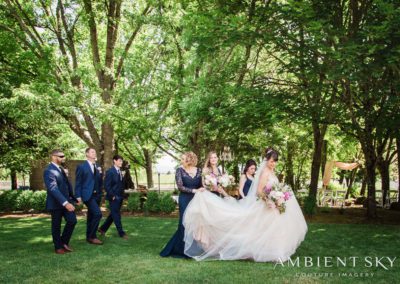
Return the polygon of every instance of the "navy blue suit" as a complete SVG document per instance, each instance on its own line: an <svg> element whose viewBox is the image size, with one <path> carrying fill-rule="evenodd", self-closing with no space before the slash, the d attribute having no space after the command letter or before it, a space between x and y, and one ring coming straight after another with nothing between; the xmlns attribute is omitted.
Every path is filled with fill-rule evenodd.
<svg viewBox="0 0 400 284"><path fill-rule="evenodd" d="M86 161L79 165L76 170L76 175L75 192L76 198L81 198L84 203L88 208L87 221L87 226L86 235L87 239L93 239L97 238L96 234L102 215L100 208L101 197L102 191L101 192L102 184L102 175L99 170L97 165L95 165L95 172L93 172L90 165L88 161Z"/></svg>
<svg viewBox="0 0 400 284"><path fill-rule="evenodd" d="M52 218L52 236L54 245L56 250L62 248L64 244L68 245L77 221L76 216L74 212L70 212L62 205L66 202L71 203L76 200L73 194L72 187L68 179L63 170L51 163L44 171L44 181L47 189L46 208L51 214ZM62 235L61 232L61 227L62 217L64 217L66 222Z"/></svg>
<svg viewBox="0 0 400 284"><path fill-rule="evenodd" d="M114 222L120 236L122 237L125 233L122 227L120 210L123 202L124 182L122 177L114 166L107 170L104 183L105 188L106 192L106 198L109 202L110 206L110 213L103 225L100 228L101 231L106 232L109 228L113 222Z"/></svg>

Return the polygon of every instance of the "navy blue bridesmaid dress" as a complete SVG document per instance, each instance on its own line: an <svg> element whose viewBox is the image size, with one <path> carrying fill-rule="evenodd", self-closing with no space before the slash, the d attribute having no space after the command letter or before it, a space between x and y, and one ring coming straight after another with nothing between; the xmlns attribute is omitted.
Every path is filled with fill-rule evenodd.
<svg viewBox="0 0 400 284"><path fill-rule="evenodd" d="M183 216L186 208L194 196L193 190L202 187L202 178L201 171L198 167L197 170L196 176L192 177L180 166L176 171L176 175L175 177L177 186L180 192L179 197L179 218L178 229L164 248L160 253L160 256L165 257L172 256L170 257L185 258L190 258L184 254L184 235Z"/></svg>
<svg viewBox="0 0 400 284"><path fill-rule="evenodd" d="M252 183L252 180L247 177L247 174L246 177L246 181L243 187L243 192L244 196L247 196L248 193Z"/></svg>

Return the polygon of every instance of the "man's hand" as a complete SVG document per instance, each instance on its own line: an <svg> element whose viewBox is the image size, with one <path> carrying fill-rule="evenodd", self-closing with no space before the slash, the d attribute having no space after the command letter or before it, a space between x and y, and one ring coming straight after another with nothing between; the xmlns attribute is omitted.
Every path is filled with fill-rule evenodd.
<svg viewBox="0 0 400 284"><path fill-rule="evenodd" d="M71 203L67 203L65 206L65 207L69 212L73 212L75 209L75 208Z"/></svg>

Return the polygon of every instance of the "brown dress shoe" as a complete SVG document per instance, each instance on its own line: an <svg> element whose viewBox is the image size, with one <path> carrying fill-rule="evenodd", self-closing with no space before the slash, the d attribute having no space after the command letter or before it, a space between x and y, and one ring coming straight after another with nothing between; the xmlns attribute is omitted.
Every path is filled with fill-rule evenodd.
<svg viewBox="0 0 400 284"><path fill-rule="evenodd" d="M73 249L69 246L66 244L63 245L65 252L73 252Z"/></svg>
<svg viewBox="0 0 400 284"><path fill-rule="evenodd" d="M64 254L67 252L62 248L60 249L56 249L55 252L57 254Z"/></svg>
<svg viewBox="0 0 400 284"><path fill-rule="evenodd" d="M96 238L92 239L87 239L87 242L91 244L100 245L104 244L103 243L102 241Z"/></svg>
<svg viewBox="0 0 400 284"><path fill-rule="evenodd" d="M125 234L122 236L120 237L124 239L124 240L128 240L129 239L127 234Z"/></svg>

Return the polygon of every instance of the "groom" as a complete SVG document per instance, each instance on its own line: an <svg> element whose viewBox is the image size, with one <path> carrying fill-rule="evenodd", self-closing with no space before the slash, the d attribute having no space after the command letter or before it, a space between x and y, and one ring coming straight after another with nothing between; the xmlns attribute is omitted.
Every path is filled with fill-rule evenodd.
<svg viewBox="0 0 400 284"><path fill-rule="evenodd" d="M65 160L65 154L60 150L53 150L51 153L51 162L44 172L44 181L47 189L46 208L51 213L51 223L52 237L55 248L55 253L62 254L73 251L69 245L69 242L77 222L76 216L74 212L75 208L72 204L72 200L77 201L73 195L72 187L61 165ZM63 216L66 221L65 227L61 235L61 224Z"/></svg>
<svg viewBox="0 0 400 284"><path fill-rule="evenodd" d="M101 197L102 179L101 168L96 164L97 154L95 149L91 148L87 148L85 152L87 160L76 168L76 177L75 190L76 196L79 202L83 201L88 209L87 218L87 223L86 238L88 243L98 245L104 244L97 238L96 234L102 215L100 208Z"/></svg>

